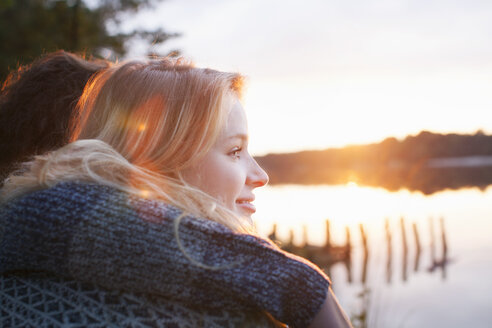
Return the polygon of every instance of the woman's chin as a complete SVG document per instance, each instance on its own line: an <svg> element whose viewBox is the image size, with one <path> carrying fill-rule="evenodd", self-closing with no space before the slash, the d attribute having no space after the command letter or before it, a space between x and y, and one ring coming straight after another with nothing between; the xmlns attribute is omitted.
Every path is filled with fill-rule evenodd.
<svg viewBox="0 0 492 328"><path fill-rule="evenodd" d="M253 221L252 214L251 212L242 210L237 210L237 208L234 212L241 218L245 221L250 225L252 226L253 225Z"/></svg>

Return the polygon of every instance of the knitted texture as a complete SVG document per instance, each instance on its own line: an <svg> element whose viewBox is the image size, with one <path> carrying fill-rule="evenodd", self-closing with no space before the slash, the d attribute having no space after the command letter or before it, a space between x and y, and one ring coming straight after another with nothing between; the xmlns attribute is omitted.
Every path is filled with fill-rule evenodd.
<svg viewBox="0 0 492 328"><path fill-rule="evenodd" d="M329 279L315 266L306 260L284 252L268 241L251 235L235 233L221 224L208 220L186 216L180 222L177 236L174 231L176 218L180 216L181 210L159 201L135 197L104 185L63 182L51 188L31 193L6 204L0 210L1 230L0 257L0 272L19 271L37 271L50 272L67 279L93 284L109 290L158 296L187 306L213 310L261 309L271 313L276 319L293 327L307 327L325 300ZM185 255L178 245L178 241L184 247Z"/></svg>
<svg viewBox="0 0 492 328"><path fill-rule="evenodd" d="M243 328L274 327L273 322L259 312L192 309L181 304L154 296L105 290L95 285L48 275L37 273L26 276L10 275L0 276L0 327L49 327L110 328L127 327L142 328L146 327L187 328L203 327L212 328L228 327L233 328L239 327Z"/></svg>

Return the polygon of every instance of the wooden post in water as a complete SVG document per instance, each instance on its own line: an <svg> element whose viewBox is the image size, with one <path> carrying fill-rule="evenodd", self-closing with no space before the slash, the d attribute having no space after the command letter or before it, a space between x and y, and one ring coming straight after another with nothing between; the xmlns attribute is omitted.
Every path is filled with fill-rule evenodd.
<svg viewBox="0 0 492 328"><path fill-rule="evenodd" d="M436 262L436 250L435 241L434 228L433 219L431 216L429 219L430 234L431 240L430 248L431 262L431 263L433 267Z"/></svg>
<svg viewBox="0 0 492 328"><path fill-rule="evenodd" d="M330 226L330 222L328 218L325 222L326 230L325 244L325 248L327 249L331 248L331 239Z"/></svg>
<svg viewBox="0 0 492 328"><path fill-rule="evenodd" d="M359 223L359 227L360 229L362 242L364 251L363 264L363 269L362 273L361 282L364 284L366 282L367 274L368 253L367 237L363 226L364 225L360 224Z"/></svg>
<svg viewBox="0 0 492 328"><path fill-rule="evenodd" d="M352 249L351 241L350 230L348 226L347 225L345 229L346 231L346 247L348 251L350 257L351 247Z"/></svg>
<svg viewBox="0 0 492 328"><path fill-rule="evenodd" d="M346 226L345 229L346 235L345 252L346 257L345 258L345 263L347 270L347 279L348 283L352 283L353 279L352 276L351 255L351 247L352 249L351 241L350 230L348 226Z"/></svg>
<svg viewBox="0 0 492 328"><path fill-rule="evenodd" d="M364 251L364 256L366 257L368 256L368 252L367 237L365 230L363 226L363 224L359 224L359 228L361 233L361 237Z"/></svg>
<svg viewBox="0 0 492 328"><path fill-rule="evenodd" d="M387 283L389 284L391 283L392 275L392 237L389 226L389 220L390 219L386 218L385 223L385 230L387 245L387 256L386 269L386 273Z"/></svg>
<svg viewBox="0 0 492 328"><path fill-rule="evenodd" d="M413 226L413 230L415 239L416 249L415 260L414 267L414 271L417 272L419 267L419 262L421 251L421 247L420 240L418 232L416 223L414 221L412 225Z"/></svg>
<svg viewBox="0 0 492 328"><path fill-rule="evenodd" d="M308 245L309 241L308 240L308 234L307 225L305 224L303 224L303 247L309 246Z"/></svg>
<svg viewBox="0 0 492 328"><path fill-rule="evenodd" d="M430 224L431 232L431 260L432 266L427 270L432 273L435 270L439 268L442 270L442 278L446 280L446 265L448 264L447 253L448 249L444 226L444 219L440 218L441 235L442 249L442 257L439 259L436 258L436 245L434 233L433 223L432 219L429 220Z"/></svg>
<svg viewBox="0 0 492 328"><path fill-rule="evenodd" d="M440 219L441 232L442 244L442 278L446 280L446 273L447 257L447 253L448 249L446 236L444 226L444 219L442 216Z"/></svg>
<svg viewBox="0 0 492 328"><path fill-rule="evenodd" d="M268 238L274 242L276 243L278 242L277 237L277 225L275 222L273 225L272 231L269 235Z"/></svg>
<svg viewBox="0 0 492 328"><path fill-rule="evenodd" d="M403 252L402 267L402 280L405 281L407 280L407 268L408 250L408 246L406 236L406 232L405 228L404 219L405 218L401 217L400 221L402 237L402 248Z"/></svg>
<svg viewBox="0 0 492 328"><path fill-rule="evenodd" d="M294 236L294 230L291 228L289 231L289 238L287 244L282 248L288 252L295 253Z"/></svg>
<svg viewBox="0 0 492 328"><path fill-rule="evenodd" d="M440 219L441 233L443 252L443 258L444 260L447 256L447 248L448 250L444 224L444 218L442 216Z"/></svg>

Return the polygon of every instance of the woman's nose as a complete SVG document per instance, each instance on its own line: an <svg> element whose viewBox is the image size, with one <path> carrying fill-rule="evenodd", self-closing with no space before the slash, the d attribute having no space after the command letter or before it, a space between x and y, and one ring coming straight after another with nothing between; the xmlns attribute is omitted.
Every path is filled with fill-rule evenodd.
<svg viewBox="0 0 492 328"><path fill-rule="evenodd" d="M253 158L251 158L252 161L251 168L248 174L246 184L247 184L255 188L263 186L267 184L269 180L268 174L265 172Z"/></svg>

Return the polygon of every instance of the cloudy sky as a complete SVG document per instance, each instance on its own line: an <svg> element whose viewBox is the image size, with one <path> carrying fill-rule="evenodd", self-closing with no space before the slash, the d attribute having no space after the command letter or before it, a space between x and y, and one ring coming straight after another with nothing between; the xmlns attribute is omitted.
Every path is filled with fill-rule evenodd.
<svg viewBox="0 0 492 328"><path fill-rule="evenodd" d="M239 71L248 77L245 105L249 117L250 149L253 154L324 148L381 141L388 136L401 138L425 129L436 132L473 133L479 129L492 134L492 0L321 0L166 0L152 10L140 13L136 18L125 22L125 28L160 26L170 32L180 32L182 36L166 43L159 49L162 53L178 48L198 65L229 71ZM141 49L136 44L132 48L132 57L141 54Z"/></svg>

